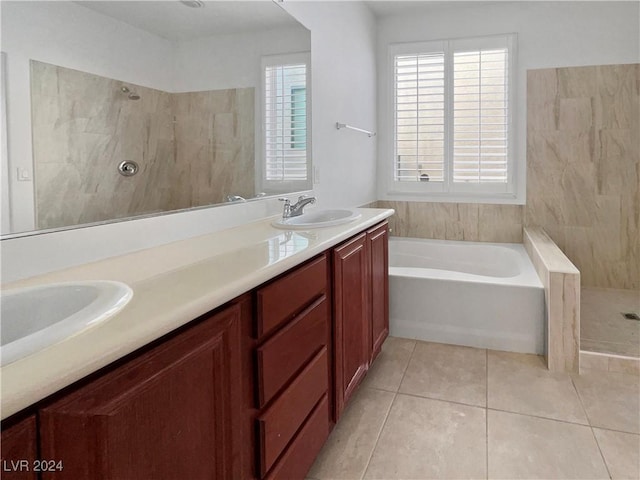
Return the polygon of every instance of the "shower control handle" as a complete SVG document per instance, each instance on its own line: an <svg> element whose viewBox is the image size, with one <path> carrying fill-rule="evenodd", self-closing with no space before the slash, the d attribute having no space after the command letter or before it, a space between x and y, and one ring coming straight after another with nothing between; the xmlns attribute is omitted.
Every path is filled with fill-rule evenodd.
<svg viewBox="0 0 640 480"><path fill-rule="evenodd" d="M133 161L122 161L118 166L118 170L121 175L126 176L131 176L135 175L138 171L139 167L137 163Z"/></svg>

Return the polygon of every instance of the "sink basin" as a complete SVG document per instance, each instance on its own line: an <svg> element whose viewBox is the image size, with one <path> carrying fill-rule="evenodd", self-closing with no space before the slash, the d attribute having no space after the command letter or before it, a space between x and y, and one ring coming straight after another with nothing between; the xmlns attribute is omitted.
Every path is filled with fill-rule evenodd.
<svg viewBox="0 0 640 480"><path fill-rule="evenodd" d="M63 283L3 291L1 297L0 335L1 339L0 365L6 365L71 336L112 316L125 306L133 295L132 289L122 282L104 281L88 281L84 282Z"/></svg>
<svg viewBox="0 0 640 480"><path fill-rule="evenodd" d="M361 214L353 210L347 209L335 209L331 210L314 210L299 216L285 219L279 219L271 223L275 228L294 230L298 229L302 230L325 227L334 226L351 222L361 217Z"/></svg>

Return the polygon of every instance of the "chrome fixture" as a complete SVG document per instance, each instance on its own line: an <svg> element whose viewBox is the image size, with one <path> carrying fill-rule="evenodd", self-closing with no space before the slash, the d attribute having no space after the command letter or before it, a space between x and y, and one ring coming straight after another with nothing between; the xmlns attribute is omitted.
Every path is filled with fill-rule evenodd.
<svg viewBox="0 0 640 480"><path fill-rule="evenodd" d="M133 161L122 161L118 166L118 170L121 175L126 176L131 176L135 175L138 171L139 167L137 163Z"/></svg>
<svg viewBox="0 0 640 480"><path fill-rule="evenodd" d="M283 210L283 214L282 218L285 219L299 216L303 214L304 207L309 204L313 204L317 201L315 197L310 197L303 195L298 198L298 202L292 205L288 198L279 198L279 200L284 202Z"/></svg>
<svg viewBox="0 0 640 480"><path fill-rule="evenodd" d="M186 6L192 8L201 8L205 6L204 2L199 0L180 0L180 4L181 3Z"/></svg>
<svg viewBox="0 0 640 480"><path fill-rule="evenodd" d="M232 203L230 202L246 202L246 200L244 197L237 195L227 195L226 198L226 202Z"/></svg>
<svg viewBox="0 0 640 480"><path fill-rule="evenodd" d="M336 122L336 129L339 130L343 128L348 129L367 134L369 138L370 137L376 136L376 133L374 132L359 128L355 127L349 125L344 123Z"/></svg>
<svg viewBox="0 0 640 480"><path fill-rule="evenodd" d="M121 88L121 92L127 95L129 100L139 100L141 97L136 92L132 91L126 86L122 86Z"/></svg>

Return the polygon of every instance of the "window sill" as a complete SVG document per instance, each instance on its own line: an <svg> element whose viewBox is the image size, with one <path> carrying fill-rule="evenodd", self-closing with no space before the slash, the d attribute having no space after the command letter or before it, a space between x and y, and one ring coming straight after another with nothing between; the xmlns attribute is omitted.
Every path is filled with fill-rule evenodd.
<svg viewBox="0 0 640 480"><path fill-rule="evenodd" d="M441 203L466 203L489 204L502 204L523 205L527 202L525 198L520 198L516 193L488 194L482 194L476 193L472 194L454 193L420 193L391 191L383 195L379 196L379 200L388 201L399 201Z"/></svg>

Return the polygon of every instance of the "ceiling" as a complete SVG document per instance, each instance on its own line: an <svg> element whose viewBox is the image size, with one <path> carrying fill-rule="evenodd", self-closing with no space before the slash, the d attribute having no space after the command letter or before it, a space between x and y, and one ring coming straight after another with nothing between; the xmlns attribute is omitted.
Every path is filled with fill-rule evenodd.
<svg viewBox="0 0 640 480"><path fill-rule="evenodd" d="M176 41L182 41L222 34L238 33L301 25L271 0L264 1L205 1L204 8L190 8L178 1L76 1L80 5L166 39Z"/></svg>
<svg viewBox="0 0 640 480"><path fill-rule="evenodd" d="M461 1L457 0L441 1L425 1L408 0L384 1L370 0L365 2L368 7L372 10L376 17L382 17L414 13L420 12L439 11L447 9L466 8L474 6L481 6L498 3L503 3L505 2L479 0L471 1Z"/></svg>

